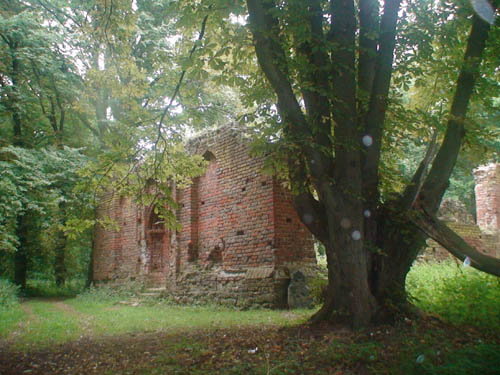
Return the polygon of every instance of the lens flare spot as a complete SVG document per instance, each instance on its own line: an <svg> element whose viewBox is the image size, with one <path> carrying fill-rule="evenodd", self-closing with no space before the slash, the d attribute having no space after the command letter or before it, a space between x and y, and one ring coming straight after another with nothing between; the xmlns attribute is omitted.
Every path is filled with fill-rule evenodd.
<svg viewBox="0 0 500 375"><path fill-rule="evenodd" d="M361 235L360 231L356 230L352 232L351 236L353 240L357 240L356 241L361 239Z"/></svg>
<svg viewBox="0 0 500 375"><path fill-rule="evenodd" d="M368 135L364 135L366 136L363 136L362 141L364 145L364 146L369 147L373 144L373 140L372 136Z"/></svg>
<svg viewBox="0 0 500 375"><path fill-rule="evenodd" d="M340 224L342 228L347 229L351 227L351 222L348 218L345 218L341 219L341 220Z"/></svg>
<svg viewBox="0 0 500 375"><path fill-rule="evenodd" d="M311 224L313 221L313 216L310 214L304 214L303 217L303 222L306 224Z"/></svg>

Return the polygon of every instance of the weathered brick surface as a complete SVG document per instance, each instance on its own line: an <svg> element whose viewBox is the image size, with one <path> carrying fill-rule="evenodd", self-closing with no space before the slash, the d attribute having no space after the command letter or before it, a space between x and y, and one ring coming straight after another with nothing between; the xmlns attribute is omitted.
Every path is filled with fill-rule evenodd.
<svg viewBox="0 0 500 375"><path fill-rule="evenodd" d="M249 156L248 141L240 128L225 127L193 140L188 145L190 151L204 156L208 163L206 173L195 180L189 188L174 191L178 205L176 216L183 229L175 233L170 233L161 225L154 225L156 219L150 208L137 207L129 198L113 197L110 193L103 198L98 215L107 214L119 223L120 230L115 231L99 227L95 236L94 275L95 281L135 279L167 287L169 294L181 302L204 300L240 305L286 306L286 292L290 271L300 269L306 274L310 274L316 263L311 235L301 223L293 207L290 194L274 177L261 174L264 159Z"/></svg>
<svg viewBox="0 0 500 375"><path fill-rule="evenodd" d="M476 207L477 225L463 222L448 222L449 227L459 234L467 243L484 253L491 256L500 257L500 164L489 164L474 170L475 184ZM426 252L423 257L441 260L450 257L449 253L433 240L428 240Z"/></svg>
<svg viewBox="0 0 500 375"><path fill-rule="evenodd" d="M500 164L488 164L488 165L480 167L474 170L477 222L480 228L486 231L496 232L500 231Z"/></svg>
<svg viewBox="0 0 500 375"><path fill-rule="evenodd" d="M467 243L483 253L491 256L500 257L500 236L496 233L488 233L481 230L477 225L471 224L465 224L454 222L448 222L447 225L464 239ZM427 248L424 254L424 259L432 259L443 260L451 257L450 253L443 248L438 243L430 239L427 242Z"/></svg>

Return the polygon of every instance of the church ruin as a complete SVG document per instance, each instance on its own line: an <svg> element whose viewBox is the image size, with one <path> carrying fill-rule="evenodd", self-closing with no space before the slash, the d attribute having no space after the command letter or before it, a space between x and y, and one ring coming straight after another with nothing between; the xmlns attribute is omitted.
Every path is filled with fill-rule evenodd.
<svg viewBox="0 0 500 375"><path fill-rule="evenodd" d="M494 163L475 168L474 173L476 209L476 220L462 210L454 208L448 209L442 205L440 211L441 219L445 221L449 227L461 236L467 243L483 253L490 256L500 258L500 164ZM440 259L452 256L437 243L433 240L428 240L425 256ZM447 202L443 202L445 206Z"/></svg>
<svg viewBox="0 0 500 375"><path fill-rule="evenodd" d="M160 221L153 207L142 207L135 204L132 198L108 194L100 204L98 215L108 215L121 229L115 230L97 227L94 241L94 279L97 283L106 281L137 280L151 286L166 288L165 293L180 302L208 301L242 306L257 305L272 307L287 307L289 281L292 274L299 271L304 275L310 275L316 264L312 236L301 222L293 206L291 195L276 178L262 174L264 159L250 156L245 134L238 128L225 127L191 141L189 147L195 153L203 156L209 162L204 175L195 179L190 187L173 191L178 205L176 217L182 229L172 232Z"/></svg>

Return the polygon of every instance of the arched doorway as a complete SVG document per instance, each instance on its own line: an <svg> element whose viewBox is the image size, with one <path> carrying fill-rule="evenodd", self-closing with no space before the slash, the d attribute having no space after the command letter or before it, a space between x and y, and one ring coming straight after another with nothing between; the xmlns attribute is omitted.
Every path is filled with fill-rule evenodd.
<svg viewBox="0 0 500 375"><path fill-rule="evenodd" d="M153 273L164 272L167 259L169 244L169 237L163 220L159 217L156 207L151 207L146 225L146 243L148 251L149 260L148 269L148 273Z"/></svg>

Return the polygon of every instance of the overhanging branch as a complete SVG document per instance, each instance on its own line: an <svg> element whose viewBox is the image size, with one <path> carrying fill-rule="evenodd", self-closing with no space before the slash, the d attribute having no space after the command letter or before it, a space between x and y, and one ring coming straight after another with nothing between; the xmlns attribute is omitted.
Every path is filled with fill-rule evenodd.
<svg viewBox="0 0 500 375"><path fill-rule="evenodd" d="M436 212L443 196L448 186L450 177L455 165L458 154L460 150L465 132L464 124L467 111L477 78L490 27L487 23L478 17L474 16L460 73L457 82L456 88L451 107L450 114L444 139L433 163L430 172L424 182L420 196L422 203L427 210L432 213Z"/></svg>
<svg viewBox="0 0 500 375"><path fill-rule="evenodd" d="M423 209L418 211L411 217L411 221L424 233L431 238L456 257L463 261L468 257L471 261L470 265L479 270L495 276L500 277L500 259L485 255L466 243L464 239L448 227L441 221Z"/></svg>

